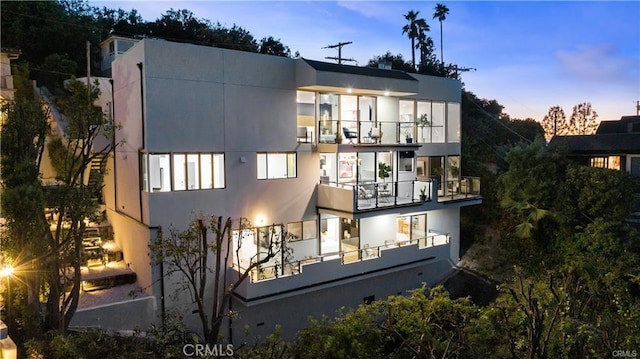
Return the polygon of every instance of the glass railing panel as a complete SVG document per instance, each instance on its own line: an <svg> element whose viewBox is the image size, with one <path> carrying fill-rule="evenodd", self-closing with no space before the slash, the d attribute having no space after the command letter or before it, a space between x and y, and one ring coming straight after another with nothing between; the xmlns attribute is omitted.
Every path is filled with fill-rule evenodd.
<svg viewBox="0 0 640 359"><path fill-rule="evenodd" d="M331 120L320 120L318 123L318 143L335 143L339 133L338 130L338 122Z"/></svg>
<svg viewBox="0 0 640 359"><path fill-rule="evenodd" d="M421 238L415 238L405 241L400 242L393 240L387 241L383 244L378 246L372 246L365 244L363 248L335 253L330 253L313 257L288 262L283 266L279 264L262 265L251 270L250 275L250 280L252 283L300 274L304 271L305 266L328 261L340 258L342 264L348 265L349 264L381 257L383 251L417 244L420 249L448 244L449 242L449 237L447 233L441 233L430 230L428 236ZM243 273L246 269L234 262L233 269Z"/></svg>

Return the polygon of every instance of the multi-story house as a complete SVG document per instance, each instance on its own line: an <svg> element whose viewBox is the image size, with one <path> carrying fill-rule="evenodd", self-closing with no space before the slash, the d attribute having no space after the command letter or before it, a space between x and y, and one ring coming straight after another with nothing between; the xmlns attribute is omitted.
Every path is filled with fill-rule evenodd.
<svg viewBox="0 0 640 359"><path fill-rule="evenodd" d="M137 274L138 284L156 299L158 311L177 308L194 328L198 328L195 307L188 298L170 300L175 287L159 268L150 267L148 244L156 238L158 227L184 229L197 213L249 219L255 227L233 235L234 248L242 247L227 270L230 277L247 267L250 258L265 250L259 234L276 222L296 237L286 244L293 251L287 259L277 258L253 271L235 292L231 305L236 314L223 333L239 341L246 326L251 336L268 334L279 323L286 335L306 326L308 316L333 315L341 307L350 307L422 286L435 284L452 272L459 259L461 207L480 204L479 179L461 176L460 114L461 84L458 80L411 74L393 70L332 64L299 58L293 59L144 38L111 62L113 97L106 100L119 127L115 140L124 143L115 150L104 191L107 217L127 265ZM74 324L87 325L88 315Z"/></svg>
<svg viewBox="0 0 640 359"><path fill-rule="evenodd" d="M612 121L601 121L594 135L564 136L554 136L549 145L560 147L567 151L570 158L578 163L588 166L628 171L633 176L640 177L640 116L623 116L620 120Z"/></svg>
<svg viewBox="0 0 640 359"><path fill-rule="evenodd" d="M595 134L591 135L561 136L554 136L550 142L550 146L554 146L566 151L569 158L579 164L594 167L625 171L635 177L640 178L640 115L633 116L622 116L620 120L600 122ZM627 218L628 223L640 228L640 202L635 209Z"/></svg>

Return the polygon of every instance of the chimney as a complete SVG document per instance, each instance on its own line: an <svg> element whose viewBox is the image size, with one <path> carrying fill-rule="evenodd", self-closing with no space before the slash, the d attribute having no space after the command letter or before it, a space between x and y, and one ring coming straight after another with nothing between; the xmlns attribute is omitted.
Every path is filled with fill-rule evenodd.
<svg viewBox="0 0 640 359"><path fill-rule="evenodd" d="M379 62L378 65L378 69L390 70L392 69L392 65L391 62Z"/></svg>

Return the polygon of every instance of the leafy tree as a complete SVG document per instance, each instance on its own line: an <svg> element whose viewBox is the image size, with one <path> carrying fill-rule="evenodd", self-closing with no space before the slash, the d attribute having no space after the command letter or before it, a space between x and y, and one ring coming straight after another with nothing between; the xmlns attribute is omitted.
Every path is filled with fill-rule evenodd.
<svg viewBox="0 0 640 359"><path fill-rule="evenodd" d="M446 15L450 14L449 13L449 10L446 5L445 5L438 3L434 9L433 19L438 19L440 23L441 47L441 63L444 64L443 55L443 39L442 22L446 19Z"/></svg>
<svg viewBox="0 0 640 359"><path fill-rule="evenodd" d="M592 110L591 103L581 103L573 107L573 111L569 121L569 128L570 134L579 135L587 135L595 133L598 125L596 121L598 116L596 112Z"/></svg>
<svg viewBox="0 0 640 359"><path fill-rule="evenodd" d="M56 167L56 187L48 189L48 206L59 214L53 225L55 229L45 233L47 253L43 259L45 280L48 284L45 323L48 329L66 330L77 308L81 283L81 266L83 262L82 241L87 219L98 223L102 221L102 216L99 210L99 196L102 186L102 173L99 181L92 183L85 183L85 174L94 160L100 160L112 151L113 147L110 137L114 128L112 122L95 103L100 94L97 83L89 90L86 85L73 79L66 88L70 95L59 100L60 110L65 114L68 126L60 141L54 141L59 147L51 152L58 155L51 162L61 164ZM45 214L46 208L40 210L43 223L49 229ZM104 137L107 141L99 141L105 145L98 148L98 140Z"/></svg>
<svg viewBox="0 0 640 359"><path fill-rule="evenodd" d="M112 149L111 142L103 148L95 148L96 138L109 135L112 125L99 108L92 103L100 96L96 85L90 92L85 85L73 80L68 86L69 96L59 101L60 108L66 116L68 126L63 138L58 143L60 147L54 152L62 156L52 160L58 162L55 186L46 187L41 183L39 175L43 158L45 138L48 133L47 118L40 101L28 93L33 90L21 83L14 104L9 105L7 121L3 128L3 175L5 195L2 200L8 219L9 234L7 241L14 250L11 259L23 269L29 269L24 281L29 300L37 304L40 296L46 298L45 330L52 329L66 330L77 308L80 288L80 267L82 263L82 238L85 227L85 219L99 222L98 200L95 195L102 187L101 181L91 184L84 183L84 175L93 160L106 154ZM59 217L50 224L51 213L57 213ZM15 169L7 173L8 168Z"/></svg>
<svg viewBox="0 0 640 359"><path fill-rule="evenodd" d="M271 226L261 233L268 244L267 253L258 253L250 259L247 268L240 269L239 275L232 283L227 282L226 270L230 256L236 255L235 262L239 263L240 244L234 254L232 248L234 227L243 236L245 231L251 229L247 219L239 219L236 223L230 218L225 219L213 216L207 224L204 218L197 218L190 224L188 229L182 232L170 227L168 237L163 236L162 228L158 230L158 238L149 245L152 264L158 265L162 263L168 264L167 276L179 275L179 287L175 295L185 292L189 293L192 301L196 303L203 333L208 343L215 344L218 339L219 332L223 319L231 315L228 306L235 289L249 277L253 271L275 258L288 258L288 250L285 243L290 236L283 230L282 226ZM209 274L213 274L213 294L204 290L211 285L207 278ZM215 255L215 263L213 268L208 266L209 254ZM207 309L204 302L213 297L211 308ZM214 240L210 242L207 237L208 230L214 234Z"/></svg>
<svg viewBox="0 0 640 359"><path fill-rule="evenodd" d="M569 124L567 121L565 114L563 110L560 106L552 106L549 110L545 116L542 121L542 126L544 130L545 134L545 138L549 141L553 136L558 135L570 134Z"/></svg>
<svg viewBox="0 0 640 359"><path fill-rule="evenodd" d="M375 56L368 62L367 67L378 67L378 64L383 63L390 63L393 69L399 70L407 72L411 72L416 71L412 68L411 64L406 62L401 54L394 55L389 51L384 54L379 56Z"/></svg>
<svg viewBox="0 0 640 359"><path fill-rule="evenodd" d="M3 318L10 328L14 337L29 337L38 335L40 331L39 312L39 292L40 280L37 274L27 273L23 270L33 270L30 265L18 266L38 257L43 253L44 239L48 227L44 227L41 216L45 205L45 194L39 174L39 169L44 157L45 141L49 128L47 120L49 114L43 102L34 95L28 76L29 70L28 65L21 65L14 68L14 83L16 90L14 100L2 103L4 122L0 128L2 141L1 164L2 194L1 198L2 213L7 221L6 231L0 232L4 265L11 265L18 268L13 275L19 278L10 293L4 295L9 306L13 309L8 311L8 318ZM19 333L16 329L16 318L21 318L23 328Z"/></svg>
<svg viewBox="0 0 640 359"><path fill-rule="evenodd" d="M483 163L498 163L500 159L504 156L503 146L509 144L513 134L509 130L509 118L503 111L504 107L495 100L483 99L478 97L470 91L463 90L461 107L462 145L462 157L463 161L471 160Z"/></svg>
<svg viewBox="0 0 640 359"><path fill-rule="evenodd" d="M197 18L191 11L184 9L170 9L154 21L144 22L136 10L128 10L93 7L85 0L69 1L26 2L5 2L0 9L2 19L0 33L3 46L21 49L22 54L19 60L32 64L32 77L38 79L40 85L44 84L52 90L57 86L52 82L67 79L73 75L85 75L86 51L87 40L91 43L91 63L92 73L98 73L100 66L100 50L97 45L111 34L133 37L146 36L162 38L173 41L188 42L208 46L214 46L252 52L259 52L273 54L280 56L290 56L287 47L270 37L263 39L265 44L259 44L248 30L234 24L230 29L218 23L212 24L209 20ZM73 74L67 74L71 69L70 63L75 63ZM55 54L59 57L45 61L46 57ZM59 60L65 58L64 63Z"/></svg>
<svg viewBox="0 0 640 359"><path fill-rule="evenodd" d="M249 31L235 24L230 28L225 28L218 22L216 26L209 30L208 33L206 44L218 47L250 52L258 52L258 45L256 41Z"/></svg>
<svg viewBox="0 0 640 359"><path fill-rule="evenodd" d="M133 37L146 34L148 33L147 23L142 18L135 8L130 11L126 11L122 9L113 9L104 7L102 8L96 8L93 10L95 22L95 25L100 33L100 39L105 39L111 34Z"/></svg>
<svg viewBox="0 0 640 359"><path fill-rule="evenodd" d="M179 358L184 357L183 347L187 344L198 344L193 335L185 328L181 317L172 312L163 319L164 326L153 325L135 331L130 335L123 335L98 329L72 330L65 332L49 332L42 338L32 339L25 344L27 357L32 358L49 358L53 359L80 358Z"/></svg>
<svg viewBox="0 0 640 359"><path fill-rule="evenodd" d="M172 8L165 12L162 16L153 22L148 24L148 34L152 36L175 41L186 41L195 42L204 41L207 37L209 29L212 27L208 20L198 19L191 11L184 9L175 10Z"/></svg>
<svg viewBox="0 0 640 359"><path fill-rule="evenodd" d="M416 47L420 52L420 62L418 66L418 73L442 76L446 76L442 72L443 68L442 64L438 63L434 50L434 44L433 39L429 36L427 36L428 26L427 29L419 29Z"/></svg>
<svg viewBox="0 0 640 359"><path fill-rule="evenodd" d="M496 329L507 336L509 345L509 353L512 358L544 358L555 357L552 353L556 352L558 343L557 339L560 334L560 325L564 313L563 311L570 302L564 287L562 281L552 275L548 276L548 281L535 280L524 278L516 266L515 271L515 279L513 283L502 287L503 294L498 300L495 307L497 314L495 318Z"/></svg>
<svg viewBox="0 0 640 359"><path fill-rule="evenodd" d="M531 118L528 118L523 120L519 119L509 119L509 128L513 131L511 134L511 143L517 143L521 141L529 142L533 142L538 138L544 138L544 132L543 128L539 122Z"/></svg>
<svg viewBox="0 0 640 359"><path fill-rule="evenodd" d="M570 225L583 227L592 222L597 218L615 222L622 222L634 209L638 200L635 193L640 193L640 182L625 171L613 170L576 165L571 165L567 168L565 184L567 195L566 201L558 203L558 210L564 212L566 217L571 218Z"/></svg>
<svg viewBox="0 0 640 359"><path fill-rule="evenodd" d="M562 226L566 221L560 202L568 197L566 186L564 185L568 162L562 153L547 147L545 142L541 138L530 144L520 144L513 147L506 153L505 160L508 169L499 176L496 195L503 211L499 226L503 238L501 242L502 253L501 260L514 264L518 262L525 274L534 273L547 265L555 259L549 247L560 231L568 229Z"/></svg>
<svg viewBox="0 0 640 359"><path fill-rule="evenodd" d="M286 57L291 57L291 52L289 48L280 42L279 38L277 40L270 36L264 38L260 40L258 53Z"/></svg>
<svg viewBox="0 0 640 359"><path fill-rule="evenodd" d="M486 340L485 332L476 324L481 313L467 298L451 299L446 291L441 286L429 290L424 288L413 290L410 296L392 296L387 299L362 306L333 320L312 321L310 326L299 332L294 352L294 357L338 357L361 358L384 357L396 358L413 357L435 358L484 357L491 355L479 340Z"/></svg>
<svg viewBox="0 0 640 359"><path fill-rule="evenodd" d="M409 22L403 26L402 31L403 34L407 34L407 36L411 41L412 68L416 69L415 53L415 49L418 48L415 43L416 39L421 35L419 34L429 31L429 27L424 19L418 18L419 12L411 10L403 17Z"/></svg>
<svg viewBox="0 0 640 359"><path fill-rule="evenodd" d="M55 80L56 75L66 70L55 69L52 77L50 72L51 68L41 68L46 57L53 54L67 56L69 60L76 64L81 64L72 75L86 75L86 44L88 40L91 44L91 64L92 72L96 73L100 65L100 51L97 45L103 38L101 36L109 32L98 27L94 15L93 8L85 1L45 1L27 2L9 1L3 3L0 9L2 18L0 35L2 46L20 49L21 55L17 62L28 62L31 66L31 77L37 79L39 83L45 83L51 85L48 81ZM66 79L72 77L68 75Z"/></svg>

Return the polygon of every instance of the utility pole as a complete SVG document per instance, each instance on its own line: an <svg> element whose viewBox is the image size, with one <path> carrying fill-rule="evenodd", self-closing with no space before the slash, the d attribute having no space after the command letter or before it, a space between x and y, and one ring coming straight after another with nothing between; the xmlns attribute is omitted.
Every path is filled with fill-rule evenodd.
<svg viewBox="0 0 640 359"><path fill-rule="evenodd" d="M640 101L636 101L636 116L640 116Z"/></svg>
<svg viewBox="0 0 640 359"><path fill-rule="evenodd" d="M328 48L337 48L338 50L338 57L324 57L327 59L337 60L338 64L342 64L343 61L357 62L355 59L351 58L346 59L342 58L342 56L341 51L343 46L350 44L352 44L352 42L339 42L338 44L330 45L323 47L323 49Z"/></svg>

